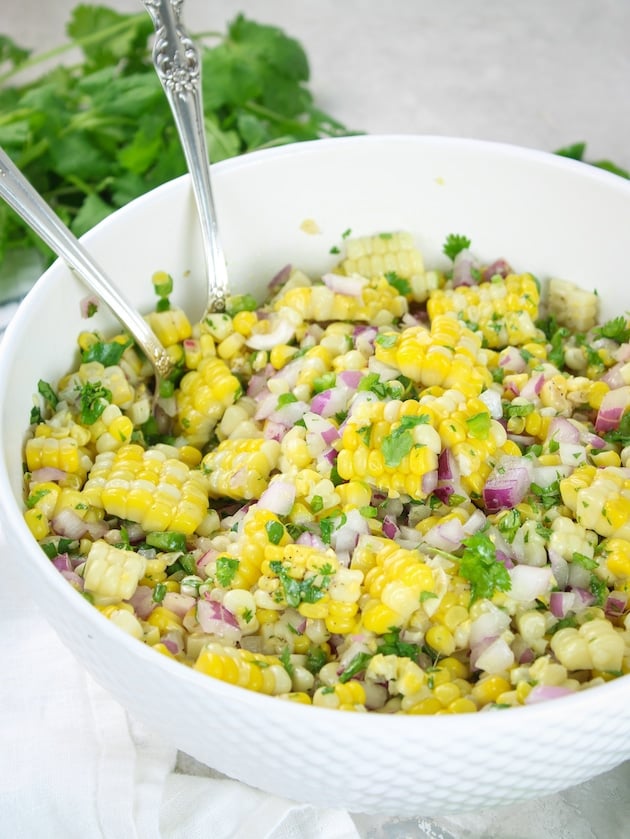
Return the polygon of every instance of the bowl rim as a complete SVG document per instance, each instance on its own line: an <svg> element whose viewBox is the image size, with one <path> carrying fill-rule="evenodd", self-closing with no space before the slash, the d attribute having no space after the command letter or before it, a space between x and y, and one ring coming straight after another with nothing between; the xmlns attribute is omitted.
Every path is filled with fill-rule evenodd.
<svg viewBox="0 0 630 839"><path fill-rule="evenodd" d="M110 621L69 585L48 560L31 535L11 488L3 450L0 446L0 498L10 499L13 510L1 505L0 515L4 525L4 555L0 561L8 561L11 536L29 555L29 568L35 566L79 614L86 623L86 631L91 628L115 644L124 644L130 654L172 679L190 682L194 688L259 711L263 708L278 709L278 699L215 679L156 652L147 645L130 636ZM408 144L420 148L434 146L456 152L473 152L528 161L537 165L566 170L579 178L602 182L608 189L624 192L630 199L630 182L608 171L546 151L504 142L438 135L388 134L370 134L308 141L253 152L212 164L213 173L221 178L236 169L262 165L271 160L310 155L324 149L339 146L399 145ZM387 732L417 735L429 728L455 734L472 726L493 735L506 727L512 728L525 719L541 723L551 716L555 726L572 727L571 711L584 711L630 690L630 673L599 685L552 700L509 708L507 714L483 712L479 713L430 716L379 713L347 714L343 717L344 725L361 732L377 725ZM0 401L5 395L6 382L3 371L22 330L22 321L28 319L31 300L35 299L67 269L58 258L40 277L28 293L9 323L0 343ZM135 212L139 204L161 200L170 190L189 189L189 174L183 174L136 198L109 216L81 237L86 246L113 226L122 224L128 213ZM304 724L315 714L329 714L332 709L286 701L282 713L292 715ZM4 418L0 412L0 438L3 434ZM559 709L567 712L559 716Z"/></svg>

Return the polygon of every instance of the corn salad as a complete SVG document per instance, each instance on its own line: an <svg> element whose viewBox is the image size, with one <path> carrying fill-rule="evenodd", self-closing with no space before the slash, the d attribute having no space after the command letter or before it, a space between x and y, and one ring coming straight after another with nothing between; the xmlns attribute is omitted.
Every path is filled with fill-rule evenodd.
<svg viewBox="0 0 630 839"><path fill-rule="evenodd" d="M469 713L520 706L564 696L627 674L630 668L630 325L624 315L598 326L597 297L557 278L542 285L529 273L516 273L503 259L481 264L462 235L447 237L443 267L427 268L409 233L394 233L347 240L335 269L314 280L299 270L281 271L262 306L247 294L230 299L227 311L194 324L168 301L172 280L160 272L153 279L160 301L148 319L173 359L174 373L156 384L152 369L127 335L79 334L80 365L56 383L38 383L25 450L25 521L58 572L109 621L162 654L211 677L289 701L351 711L414 714Z"/></svg>

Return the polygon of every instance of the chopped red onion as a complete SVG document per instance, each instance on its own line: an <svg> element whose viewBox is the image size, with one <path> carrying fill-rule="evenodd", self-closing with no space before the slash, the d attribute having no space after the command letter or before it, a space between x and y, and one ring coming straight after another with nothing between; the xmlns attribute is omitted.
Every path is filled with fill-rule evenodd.
<svg viewBox="0 0 630 839"><path fill-rule="evenodd" d="M211 600L205 597L197 602L197 611L196 618L203 632L218 636L226 641L234 643L240 640L241 632L238 622L234 614L217 601Z"/></svg>
<svg viewBox="0 0 630 839"><path fill-rule="evenodd" d="M610 391L604 395L595 422L595 430L599 435L617 428L625 412L630 406L630 386L625 386Z"/></svg>
<svg viewBox="0 0 630 839"><path fill-rule="evenodd" d="M351 390L356 390L363 376L363 372L359 370L346 370L338 373L337 379L344 385Z"/></svg>
<svg viewBox="0 0 630 839"><path fill-rule="evenodd" d="M291 264L286 264L274 275L268 284L268 288L270 292L274 292L286 283L291 274L292 268Z"/></svg>
<svg viewBox="0 0 630 839"><path fill-rule="evenodd" d="M527 368L527 363L518 348L513 346L510 346L501 351L498 362L499 366L507 372L512 372L519 373L524 372Z"/></svg>
<svg viewBox="0 0 630 839"><path fill-rule="evenodd" d="M577 444L580 440L580 433L579 429L571 420L557 416L550 420L547 436L547 440L554 440L559 443L568 443Z"/></svg>
<svg viewBox="0 0 630 839"><path fill-rule="evenodd" d="M72 571L74 570L71 564L69 556L66 552L58 555L52 559L52 563L57 570L61 572L64 571Z"/></svg>
<svg viewBox="0 0 630 839"><path fill-rule="evenodd" d="M399 533L399 529L394 518L394 517L386 515L383 520L382 527L384 536L389 539L395 540L398 533Z"/></svg>
<svg viewBox="0 0 630 839"><path fill-rule="evenodd" d="M532 402L537 402L537 398L541 391L545 381L545 375L541 372L534 373L520 390L520 396Z"/></svg>
<svg viewBox="0 0 630 839"><path fill-rule="evenodd" d="M461 522L455 515L449 519L442 520L436 525L428 530L424 535L424 541L432 547L451 552L457 550L461 545L466 535Z"/></svg>
<svg viewBox="0 0 630 839"><path fill-rule="evenodd" d="M153 589L145 585L139 585L132 596L127 601L134 609L136 616L142 620L146 620L157 604L153 599Z"/></svg>
<svg viewBox="0 0 630 839"><path fill-rule="evenodd" d="M356 509L350 509L345 516L345 521L338 526L333 532L331 536L331 545L335 551L349 552L354 549L360 535L369 533L369 526L365 517Z"/></svg>
<svg viewBox="0 0 630 839"><path fill-rule="evenodd" d="M315 395L311 401L310 409L315 413L324 417L330 417L340 412L345 411L347 403L347 393L344 388L335 387L321 392Z"/></svg>
<svg viewBox="0 0 630 839"><path fill-rule="evenodd" d="M576 595L572 592L568 591L553 591L550 595L549 603L551 612L556 618L563 619L570 611L574 611Z"/></svg>
<svg viewBox="0 0 630 839"><path fill-rule="evenodd" d="M357 297L361 296L367 283L367 279L358 275L346 276L334 273L327 273L322 276L323 283L333 292L348 296Z"/></svg>
<svg viewBox="0 0 630 839"><path fill-rule="evenodd" d="M540 567L521 564L516 566L508 571L511 581L509 596L515 600L529 602L549 593L554 582L551 566Z"/></svg>
<svg viewBox="0 0 630 839"><path fill-rule="evenodd" d="M609 595L606 601L604 609L606 615L610 617L620 617L625 611L627 607L627 593L615 592Z"/></svg>
<svg viewBox="0 0 630 839"><path fill-rule="evenodd" d="M488 673L501 673L509 669L514 664L514 654L505 639L500 637L495 639L479 653L475 657L474 663L471 649L471 665L476 669L482 670Z"/></svg>
<svg viewBox="0 0 630 839"><path fill-rule="evenodd" d="M92 316L98 309L100 305L100 299L94 295L90 295L83 297L80 301L80 310L82 318L86 319Z"/></svg>
<svg viewBox="0 0 630 839"><path fill-rule="evenodd" d="M84 579L74 571L62 570L61 574L76 590L80 591L84 591Z"/></svg>
<svg viewBox="0 0 630 839"><path fill-rule="evenodd" d="M80 539L88 532L88 528L85 522L71 509L67 508L62 510L53 518L51 523L53 531L57 534L66 538L73 539Z"/></svg>
<svg viewBox="0 0 630 839"><path fill-rule="evenodd" d="M275 346L289 343L293 338L295 334L296 324L292 322L289 318L283 317L281 313L276 319L275 323L270 331L265 333L255 333L249 336L246 340L246 345L252 349L257 350L272 350Z"/></svg>
<svg viewBox="0 0 630 839"><path fill-rule="evenodd" d="M495 276L507 277L513 271L510 265L504 258L499 258L486 267L482 272L482 280L488 282Z"/></svg>
<svg viewBox="0 0 630 839"><path fill-rule="evenodd" d="M294 482L282 480L273 480L262 493L258 502L258 508L267 510L279 516L284 516L289 514L295 502L296 490Z"/></svg>
<svg viewBox="0 0 630 839"><path fill-rule="evenodd" d="M490 414L493 419L498 419L502 417L503 409L501 395L498 391L490 388L484 391L480 394L479 398L487 407Z"/></svg>
<svg viewBox="0 0 630 839"><path fill-rule="evenodd" d="M299 420L303 418L305 412L309 410L309 406L304 402L300 400L294 402L290 402L275 409L269 414L268 419L274 422L281 423L290 428ZM277 396L276 403L277 405Z"/></svg>
<svg viewBox="0 0 630 839"><path fill-rule="evenodd" d="M493 512L507 508L512 508L521 502L525 496L531 484L533 475L533 464L529 458L514 456L503 456L492 471L483 489L483 498L486 511Z"/></svg>
<svg viewBox="0 0 630 839"><path fill-rule="evenodd" d="M472 286L477 284L475 273L479 267L478 261L468 249L462 249L455 257L453 261L453 268L451 281L453 289L459 286Z"/></svg>
<svg viewBox="0 0 630 839"><path fill-rule="evenodd" d="M31 474L31 483L54 482L64 480L67 476L68 472L52 467L44 467L34 470Z"/></svg>
<svg viewBox="0 0 630 839"><path fill-rule="evenodd" d="M524 700L526 705L533 704L539 702L555 699L572 694L574 691L569 688L562 686L538 684L534 686Z"/></svg>
<svg viewBox="0 0 630 839"><path fill-rule="evenodd" d="M172 592L168 591L165 595L162 602L163 606L176 614L181 618L192 608L194 607L197 601L195 597L177 592Z"/></svg>
<svg viewBox="0 0 630 839"><path fill-rule="evenodd" d="M296 543L316 548L320 550L326 550L326 545L319 535L310 531L305 531L300 534L296 540Z"/></svg>
<svg viewBox="0 0 630 839"><path fill-rule="evenodd" d="M263 434L266 439L281 441L289 428L284 424L267 419L264 424L263 430Z"/></svg>

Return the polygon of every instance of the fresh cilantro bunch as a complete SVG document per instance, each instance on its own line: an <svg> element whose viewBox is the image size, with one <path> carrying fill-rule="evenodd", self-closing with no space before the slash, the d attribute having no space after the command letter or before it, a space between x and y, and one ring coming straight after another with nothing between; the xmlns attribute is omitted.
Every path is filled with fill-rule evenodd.
<svg viewBox="0 0 630 839"><path fill-rule="evenodd" d="M68 43L39 57L0 34L0 144L76 235L80 235L128 201L185 172L186 167L172 115L152 63L153 24L147 13L121 14L107 7L80 4L72 11L67 27ZM309 64L303 47L279 28L247 20L241 13L229 24L226 34L203 33L195 37L201 54L206 133L211 158L214 162L262 147L349 133L343 125L317 107L308 88ZM37 248L45 265L53 255L5 204L0 201L0 273L8 254ZM49 66L50 61L78 47L81 57L77 64Z"/></svg>

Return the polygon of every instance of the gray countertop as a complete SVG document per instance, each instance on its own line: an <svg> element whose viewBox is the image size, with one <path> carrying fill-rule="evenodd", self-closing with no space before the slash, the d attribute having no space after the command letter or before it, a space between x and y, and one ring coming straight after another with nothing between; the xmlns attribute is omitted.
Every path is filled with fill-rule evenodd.
<svg viewBox="0 0 630 839"><path fill-rule="evenodd" d="M287 0L240 0L186 0L183 17L190 31L221 30L240 11L256 21L277 24L303 44L312 66L310 87L319 105L352 129L376 133L417 133L475 137L549 150L586 140L590 159L607 158L630 170L630 104L626 93L630 73L630 3L626 0L529 0L490 0L474 3L469 0L388 0L320 0L316 3L292 3ZM539 839L622 839L630 816L630 763L606 775L558 795L497 810L437 819L354 818L361 836L367 839ZM18 3L4 3L0 19L0 32L39 52L63 42L66 22L75 0L22 0ZM140 11L142 5L134 0L110 0L106 5L128 12ZM203 774L204 769L182 755L177 768L182 773Z"/></svg>

